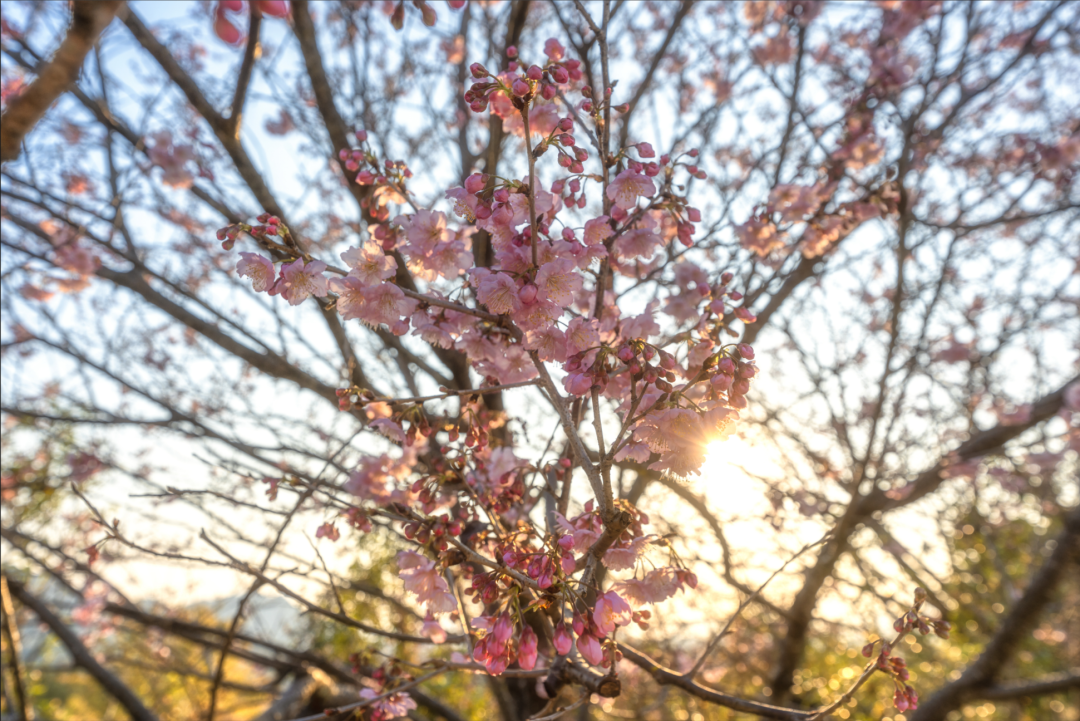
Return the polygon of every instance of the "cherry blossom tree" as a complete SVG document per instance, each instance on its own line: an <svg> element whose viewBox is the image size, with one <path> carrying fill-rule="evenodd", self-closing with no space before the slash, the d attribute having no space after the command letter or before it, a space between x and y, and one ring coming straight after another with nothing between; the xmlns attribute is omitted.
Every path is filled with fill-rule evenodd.
<svg viewBox="0 0 1080 721"><path fill-rule="evenodd" d="M299 2L225 0L167 9L152 3L5 4L3 23L3 589L6 711L17 717L120 706L130 718L620 718L932 719L1062 712L1076 702L1080 540L1080 242L1076 172L1080 164L1080 11L1070 3L812 2ZM182 576L206 595L225 577L242 590L220 616L146 588L145 568ZM249 623L266 594L304 615L304 632L256 634ZM81 674L67 694L28 681L56 675L49 644Z"/></svg>

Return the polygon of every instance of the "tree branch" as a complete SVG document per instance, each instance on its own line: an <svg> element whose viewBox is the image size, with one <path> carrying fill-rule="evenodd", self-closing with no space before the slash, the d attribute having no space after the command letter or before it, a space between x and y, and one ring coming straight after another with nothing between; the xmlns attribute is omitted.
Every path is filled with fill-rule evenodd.
<svg viewBox="0 0 1080 721"><path fill-rule="evenodd" d="M910 717L911 721L933 721L942 718L968 700L983 697L984 689L992 689L995 676L1009 660L1025 634L1036 621L1041 610L1050 601L1054 591L1066 570L1080 559L1080 505L1065 517L1065 527L1055 540L1056 546L1048 559L1034 575L1022 596L1003 619L999 628L977 659L963 673L960 678L942 687L919 706L917 711ZM1074 686L1077 677L1072 676Z"/></svg>
<svg viewBox="0 0 1080 721"><path fill-rule="evenodd" d="M662 666L647 656L620 642L619 649L624 657L648 673L661 685L672 685L702 700L737 711L750 714L764 718L779 719L783 721L802 721L810 718L813 713L770 705L734 696L702 686L694 682L685 675Z"/></svg>
<svg viewBox="0 0 1080 721"><path fill-rule="evenodd" d="M117 0L75 0L72 9L72 20L65 37L50 62L40 69L36 78L23 93L11 100L0 118L0 162L17 159L22 141L52 105L76 80L86 56L123 4Z"/></svg>
<svg viewBox="0 0 1080 721"><path fill-rule="evenodd" d="M22 584L9 578L8 585L14 597L33 612L59 639L71 655L75 664L88 672L107 693L117 700L135 721L158 721L157 717L149 710L127 685L100 664L72 630L39 599L27 591Z"/></svg>

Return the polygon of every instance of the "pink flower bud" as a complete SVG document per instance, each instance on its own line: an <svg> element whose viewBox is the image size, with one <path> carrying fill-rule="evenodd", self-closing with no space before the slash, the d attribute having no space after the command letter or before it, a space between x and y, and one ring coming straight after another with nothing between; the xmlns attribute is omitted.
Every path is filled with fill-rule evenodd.
<svg viewBox="0 0 1080 721"><path fill-rule="evenodd" d="M589 663L597 666L602 664L604 659L602 649L598 638L590 634L579 635L576 646L582 655Z"/></svg>
<svg viewBox="0 0 1080 721"><path fill-rule="evenodd" d="M535 302L538 291L537 285L529 283L522 287L518 294L519 298L524 305L529 305Z"/></svg>
<svg viewBox="0 0 1080 721"><path fill-rule="evenodd" d="M574 374L569 377L569 382L568 391L575 395L582 396L589 392L592 386L592 380L587 376L583 374Z"/></svg>
<svg viewBox="0 0 1080 721"><path fill-rule="evenodd" d="M492 639L500 646L504 646L508 644L513 634L514 625L508 613L504 611L499 617L494 626L492 632Z"/></svg>
<svg viewBox="0 0 1080 721"><path fill-rule="evenodd" d="M551 100L557 95L557 90L554 86L550 84L544 83L541 88L541 96L546 100Z"/></svg>
<svg viewBox="0 0 1080 721"><path fill-rule="evenodd" d="M232 45L237 45L242 41L243 37L239 30L226 18L220 9L215 18L214 29L216 35L225 42Z"/></svg>
<svg viewBox="0 0 1080 721"><path fill-rule="evenodd" d="M448 0L448 4L450 8L454 10L458 10L462 8L466 5L467 0Z"/></svg>
<svg viewBox="0 0 1080 721"><path fill-rule="evenodd" d="M569 72L564 68L560 66L554 66L551 70L551 76L554 81L559 84L566 84L570 78Z"/></svg>
<svg viewBox="0 0 1080 721"><path fill-rule="evenodd" d="M512 59L518 57L518 51L516 46L510 46L506 48L506 53L507 57Z"/></svg>
<svg viewBox="0 0 1080 721"><path fill-rule="evenodd" d="M755 356L753 348L748 344L744 343L740 343L737 347L738 352L743 359L749 360L753 360Z"/></svg>
<svg viewBox="0 0 1080 721"><path fill-rule="evenodd" d="M481 79L489 76L489 72L487 70L482 64L477 62L470 65L470 71L473 78Z"/></svg>
<svg viewBox="0 0 1080 721"><path fill-rule="evenodd" d="M559 624L556 629L554 637L554 643L556 651L560 655L565 655L569 653L572 647L573 639L570 633L564 624Z"/></svg>
<svg viewBox="0 0 1080 721"><path fill-rule="evenodd" d="M523 97L529 93L531 88L526 82L519 78L514 80L511 87L513 94L519 97Z"/></svg>
<svg viewBox="0 0 1080 721"><path fill-rule="evenodd" d="M537 651L538 637L531 627L525 626L522 632L518 653L518 662L522 669L527 670L532 670L535 666L537 658Z"/></svg>
<svg viewBox="0 0 1080 721"><path fill-rule="evenodd" d="M649 143L644 142L638 144L637 146L638 153L641 158L651 158L655 157L655 151Z"/></svg>
<svg viewBox="0 0 1080 721"><path fill-rule="evenodd" d="M486 184L487 180L486 174L473 173L466 178L464 186L467 192L474 195L483 190Z"/></svg>
<svg viewBox="0 0 1080 721"><path fill-rule="evenodd" d="M687 217L690 222L697 223L701 221L701 214L699 210L695 208L689 207L686 209L687 213Z"/></svg>
<svg viewBox="0 0 1080 721"><path fill-rule="evenodd" d="M283 0L258 0L254 5L265 15L280 18L286 18L289 14L289 4Z"/></svg>
<svg viewBox="0 0 1080 721"><path fill-rule="evenodd" d="M529 67L526 73L527 76L530 80L537 81L541 80L543 76L543 70L538 66L534 64Z"/></svg>

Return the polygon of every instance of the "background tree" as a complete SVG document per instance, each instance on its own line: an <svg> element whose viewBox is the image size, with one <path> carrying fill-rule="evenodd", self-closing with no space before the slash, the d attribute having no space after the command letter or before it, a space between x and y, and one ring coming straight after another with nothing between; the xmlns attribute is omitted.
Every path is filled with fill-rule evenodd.
<svg viewBox="0 0 1080 721"><path fill-rule="evenodd" d="M4 147L23 145L2 173L4 710L15 717L292 718L360 713L372 718L734 718L1077 718L1077 615L1080 287L1078 216L1078 8L1066 3L600 2L408 3L225 2L167 10L153 3L106 8L117 20L80 20L85 3L5 3L3 22ZM261 604L278 596L303 614L302 630L258 632ZM202 598L237 594L216 607L173 598L180 577ZM75 81L71 59L101 33Z"/></svg>

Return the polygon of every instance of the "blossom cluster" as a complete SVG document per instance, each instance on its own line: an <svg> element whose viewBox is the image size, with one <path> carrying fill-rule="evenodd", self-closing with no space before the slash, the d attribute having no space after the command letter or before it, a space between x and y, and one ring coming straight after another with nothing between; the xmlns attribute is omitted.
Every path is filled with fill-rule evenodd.
<svg viewBox="0 0 1080 721"><path fill-rule="evenodd" d="M266 254L242 252L236 269L257 291L282 296L294 306L312 297L344 318L420 339L437 350L458 350L485 386L498 388L541 383L554 405L592 402L616 415L620 431L598 446L607 463L636 464L685 476L701 468L709 442L731 431L757 371L751 346L724 340L737 335L730 324L756 321L728 273L711 274L677 255L693 247L702 213L690 205L677 174L704 179L696 150L660 156L649 142L633 142L607 156L604 175L585 172L591 155L577 143L583 126L592 140L611 106L611 88L596 97L582 81L580 66L555 39L547 41L543 65L513 61L498 75L475 63L467 98L476 113L489 109L525 140L530 174L518 179L476 172L446 193L455 214L418 206L409 194L410 169L402 162L377 157L363 129L353 135L359 147L339 149L337 160L348 181L359 186L370 222L366 236L339 254L343 267L333 267L307 254L282 221L269 215L219 231L225 249L247 236ZM371 389L352 386L338 390L339 407L354 414L399 450L363 457L343 487L357 502L342 513L348 525L368 531L377 517L395 524L412 548L397 554L400 581L424 611L423 633L436 643L446 641L442 618L457 618L466 599L484 610L471 618L472 658L493 674L536 667L541 653L578 654L588 665L609 667L618 659L615 632L632 624L647 628L655 605L699 583L665 539L647 532L649 518L625 500L588 500L576 515L564 507L551 513L545 533L532 521L540 483L567 484L582 470L582 454L568 449L553 460L533 462L516 455L506 415L471 397L441 387L438 395L405 399L381 398ZM621 308L613 277L635 281L663 272L670 292L632 313ZM424 402L457 395L457 415L430 416ZM331 519L316 534L332 542L342 536ZM605 588L595 585L599 566L619 575ZM560 112L570 92L581 92L572 112ZM478 264L472 244L482 236L486 259ZM541 183L540 159L558 175ZM602 203L601 213L587 213L590 197ZM659 314L675 333L665 340ZM465 598L455 596L455 578L464 584Z"/></svg>
<svg viewBox="0 0 1080 721"><path fill-rule="evenodd" d="M519 104L537 95L549 102L556 97L559 85L580 81L583 76L579 60L565 57L566 50L555 38L546 40L544 50L547 60L543 66L531 64L526 67L518 60L518 50L513 45L507 49L507 55L512 59L506 72L499 75L492 75L481 63L473 63L470 67L471 76L479 81L465 92L465 99L473 112L482 112L487 109L493 94L501 92L504 97L518 99ZM517 72L523 68L523 73Z"/></svg>
<svg viewBox="0 0 1080 721"><path fill-rule="evenodd" d="M916 628L923 635L927 635L933 630L934 634L943 639L948 639L951 626L949 622L943 619L934 619L921 614L920 610L928 595L923 588L915 588L915 601L911 609L894 621L893 629L898 634L894 642L875 640L865 645L862 650L862 656L869 658L873 656L875 647L880 643L881 647L874 663L877 670L890 676L895 684L894 703L897 709L902 712L918 708L918 693L908 682L910 677L906 662L903 658L894 654L894 643Z"/></svg>

